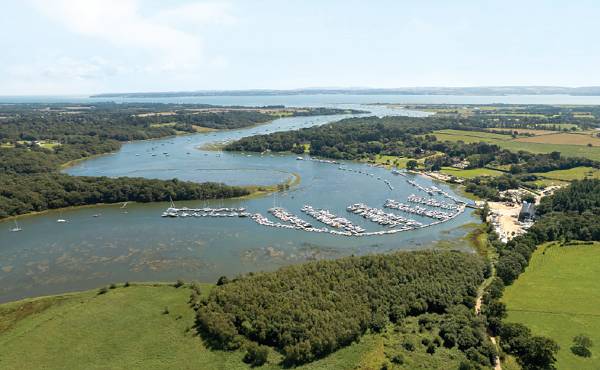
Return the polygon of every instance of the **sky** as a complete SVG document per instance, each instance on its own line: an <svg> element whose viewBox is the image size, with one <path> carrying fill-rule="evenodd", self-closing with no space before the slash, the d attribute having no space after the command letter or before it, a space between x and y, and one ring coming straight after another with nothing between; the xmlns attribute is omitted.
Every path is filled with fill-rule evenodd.
<svg viewBox="0 0 600 370"><path fill-rule="evenodd" d="M286 89L316 87L368 87L389 88L423 86L505 86L509 85L586 86L600 85L599 1L559 0L439 1L329 0L32 0L0 0L0 95L68 95L120 92L250 89Z"/></svg>

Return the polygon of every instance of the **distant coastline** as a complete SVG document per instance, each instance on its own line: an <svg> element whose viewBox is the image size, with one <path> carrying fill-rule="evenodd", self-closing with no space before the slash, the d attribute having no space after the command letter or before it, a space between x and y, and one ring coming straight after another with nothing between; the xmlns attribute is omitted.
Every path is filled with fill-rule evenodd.
<svg viewBox="0 0 600 370"><path fill-rule="evenodd" d="M154 98L179 97L226 96L278 96L323 94L328 95L340 94L345 95L462 95L469 96L473 95L486 96L529 95L560 95L583 96L600 96L600 86L582 87L536 86L491 86L487 87L418 87L396 88L312 88L283 90L271 89L227 90L207 90L189 91L155 92L107 93L91 95L90 98Z"/></svg>

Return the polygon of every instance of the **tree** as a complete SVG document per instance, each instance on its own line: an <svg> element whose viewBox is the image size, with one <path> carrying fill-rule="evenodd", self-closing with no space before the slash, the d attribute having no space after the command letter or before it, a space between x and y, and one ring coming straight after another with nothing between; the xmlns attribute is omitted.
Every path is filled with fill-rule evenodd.
<svg viewBox="0 0 600 370"><path fill-rule="evenodd" d="M406 166L407 170L409 170L413 171L417 168L418 164L419 163L415 160L410 160L406 162Z"/></svg>
<svg viewBox="0 0 600 370"><path fill-rule="evenodd" d="M218 286L224 285L228 283L229 281L229 279L225 276L220 276L216 284Z"/></svg>
<svg viewBox="0 0 600 370"><path fill-rule="evenodd" d="M254 366L261 366L267 362L268 358L268 354L269 352L266 346L259 345L253 342L248 345L246 353L243 359L243 361Z"/></svg>
<svg viewBox="0 0 600 370"><path fill-rule="evenodd" d="M549 369L553 369L556 358L555 356L559 349L559 345L549 338L534 336L527 340L522 352L518 354L518 361L525 370Z"/></svg>
<svg viewBox="0 0 600 370"><path fill-rule="evenodd" d="M482 222L486 222L490 212L490 208L488 202L485 202L484 206L480 209L480 217L482 221Z"/></svg>
<svg viewBox="0 0 600 370"><path fill-rule="evenodd" d="M572 353L578 356L583 357L591 357L592 355L590 349L593 345L592 339L585 335L581 334L573 337L573 346L570 348Z"/></svg>

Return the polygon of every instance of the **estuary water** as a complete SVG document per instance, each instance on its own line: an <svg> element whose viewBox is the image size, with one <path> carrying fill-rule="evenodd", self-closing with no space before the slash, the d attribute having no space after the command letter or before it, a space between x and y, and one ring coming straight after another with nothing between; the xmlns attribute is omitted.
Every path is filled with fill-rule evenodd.
<svg viewBox="0 0 600 370"><path fill-rule="evenodd" d="M25 297L98 287L112 282L135 281L172 281L178 278L212 282L222 275L234 276L246 272L272 270L284 265L318 259L402 250L428 248L436 241L462 237L466 232L464 225L477 220L468 210L452 220L430 227L381 236L353 237L265 227L248 218L162 218L161 214L169 205L165 203L123 204L96 206L44 213L18 219L23 232L8 232L14 221L0 222L0 302ZM352 115L280 118L264 125L243 129L205 133L124 144L119 152L87 160L65 170L72 175L101 176L138 176L150 178L222 182L234 185L271 185L299 178L300 182L289 190L265 197L242 200L230 200L178 202L177 207L245 207L250 213L258 212L276 221L266 210L274 206L282 207L315 225L324 226L300 211L304 204L329 210L370 231L379 231L387 228L346 211L347 206L360 202L380 209L388 198L404 201L412 194L428 196L406 182L410 178L426 188L435 184L422 176L399 176L386 169L353 162L334 164L316 161L306 157L301 161L294 155L219 152L202 149L205 145L230 141L246 136L313 126L347 118ZM320 104L310 101L287 106L305 106L314 105L367 110L369 115L395 115L422 116L428 113L369 105L334 103ZM433 222L431 218L395 211L393 212L426 224ZM452 194L452 190L443 184L434 185ZM57 223L57 218L66 219L65 223Z"/></svg>

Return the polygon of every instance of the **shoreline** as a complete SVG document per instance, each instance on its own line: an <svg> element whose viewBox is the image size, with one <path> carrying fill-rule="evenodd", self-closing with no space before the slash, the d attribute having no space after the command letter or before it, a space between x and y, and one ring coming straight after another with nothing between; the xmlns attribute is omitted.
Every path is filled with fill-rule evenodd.
<svg viewBox="0 0 600 370"><path fill-rule="evenodd" d="M293 177L285 182L271 185L243 185L238 187L246 189L251 193L246 195L237 197L227 198L196 199L182 200L183 201L192 201L229 200L244 200L258 198L264 196L266 196L279 191L278 187L282 185L291 188L297 186L301 181L301 176L294 172L279 171L283 173L289 174ZM87 204L65 207L42 210L43 211L34 211L18 215L10 216L0 219L0 224L8 221L48 214L54 212L69 211L87 208L116 206L126 202L134 204L147 204L164 203L169 201L165 200L163 201L158 201L142 203L134 201L126 201L111 203L103 203Z"/></svg>

